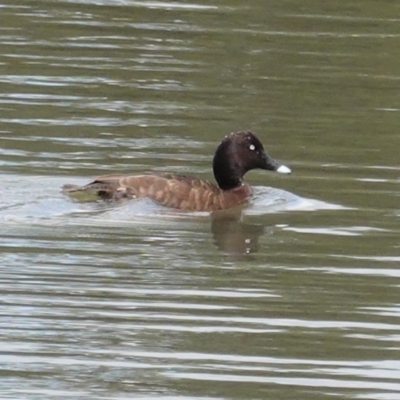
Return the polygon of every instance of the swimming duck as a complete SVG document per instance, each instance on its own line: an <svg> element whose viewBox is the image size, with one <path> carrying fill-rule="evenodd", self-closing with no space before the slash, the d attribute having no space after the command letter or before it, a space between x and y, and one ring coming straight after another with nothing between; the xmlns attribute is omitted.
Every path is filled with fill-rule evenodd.
<svg viewBox="0 0 400 400"><path fill-rule="evenodd" d="M126 175L118 174L101 176L85 186L67 185L63 186L63 192L71 196L75 196L80 192L88 192L95 194L97 198L112 199L147 197L164 206L187 211L213 211L227 209L244 203L253 193L252 188L243 179L244 175L250 170L258 168L286 174L292 172L288 167L281 165L265 152L262 144L253 132L236 132L225 136L217 148L213 160L213 170L217 185L206 180L184 175L164 173L155 173L132 175Z"/></svg>

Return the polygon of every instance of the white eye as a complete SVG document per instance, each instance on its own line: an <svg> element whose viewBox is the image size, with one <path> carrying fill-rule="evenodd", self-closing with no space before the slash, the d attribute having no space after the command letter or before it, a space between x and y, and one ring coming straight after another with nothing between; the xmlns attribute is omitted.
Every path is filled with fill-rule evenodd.
<svg viewBox="0 0 400 400"><path fill-rule="evenodd" d="M250 150L254 151L255 149L255 147L252 143L249 147Z"/></svg>

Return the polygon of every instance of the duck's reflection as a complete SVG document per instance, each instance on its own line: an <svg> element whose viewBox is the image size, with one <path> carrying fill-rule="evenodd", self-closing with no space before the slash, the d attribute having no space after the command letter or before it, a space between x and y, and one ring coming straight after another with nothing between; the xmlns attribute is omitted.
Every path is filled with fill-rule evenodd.
<svg viewBox="0 0 400 400"><path fill-rule="evenodd" d="M212 220L211 229L215 245L223 252L233 256L241 256L257 252L258 250L260 236L272 233L272 227L265 227L262 223L246 222L243 221L242 209L232 209L230 210L214 212L212 215Z"/></svg>

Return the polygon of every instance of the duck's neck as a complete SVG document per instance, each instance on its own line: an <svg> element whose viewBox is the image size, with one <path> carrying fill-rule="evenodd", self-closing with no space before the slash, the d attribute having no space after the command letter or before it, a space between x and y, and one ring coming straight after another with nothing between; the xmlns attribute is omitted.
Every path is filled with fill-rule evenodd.
<svg viewBox="0 0 400 400"><path fill-rule="evenodd" d="M219 187L223 190L230 190L238 187L242 185L243 181L243 175L240 170L238 173L238 167L233 164L233 160L228 157L227 152L223 151L220 146L217 150L214 157L213 162L213 170L215 178Z"/></svg>

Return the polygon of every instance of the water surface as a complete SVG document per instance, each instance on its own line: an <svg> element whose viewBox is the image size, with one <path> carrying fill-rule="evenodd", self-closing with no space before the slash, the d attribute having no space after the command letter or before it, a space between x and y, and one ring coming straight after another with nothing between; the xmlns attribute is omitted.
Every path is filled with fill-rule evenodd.
<svg viewBox="0 0 400 400"><path fill-rule="evenodd" d="M2 184L0 195L0 391L2 399L267 399L328 399L332 398L390 400L400 397L399 322L400 247L399 242L399 73L398 43L400 34L397 3L353 0L345 2L285 1L217 1L204 3L148 1L14 0L0 3L0 176ZM255 189L255 196L241 209L215 215L186 213L166 209L146 200L116 203L72 201L59 191L64 183L84 183L97 175L116 172L171 171L212 179L211 162L214 149L226 133L253 129L273 156L293 169L290 177L254 170L246 177Z"/></svg>

